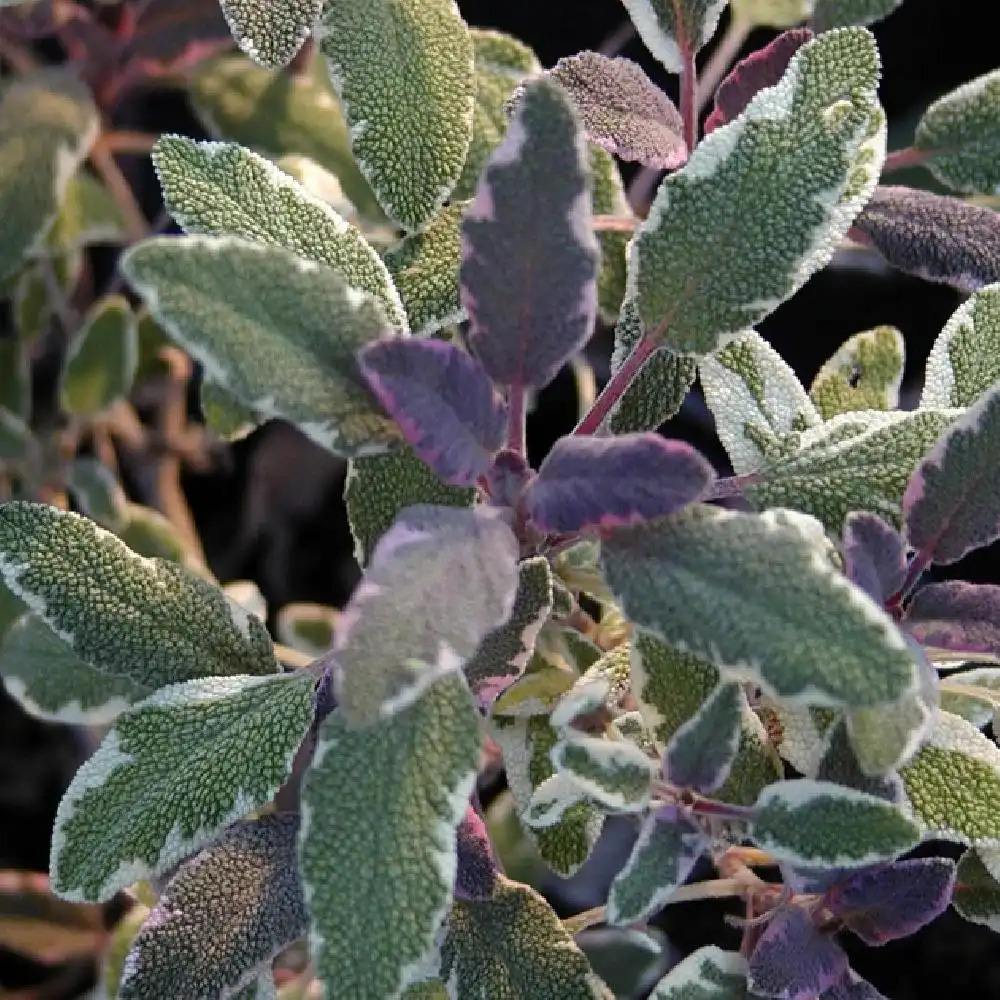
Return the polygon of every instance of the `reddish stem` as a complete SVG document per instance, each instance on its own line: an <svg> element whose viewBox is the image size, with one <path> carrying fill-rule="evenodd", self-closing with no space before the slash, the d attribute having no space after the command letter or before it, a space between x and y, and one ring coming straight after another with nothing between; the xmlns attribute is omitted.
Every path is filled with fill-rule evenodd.
<svg viewBox="0 0 1000 1000"><path fill-rule="evenodd" d="M643 337L623 364L606 385L592 406L572 432L577 435L592 434L598 429L612 409L622 396L635 376L649 357L654 353L657 343L649 337Z"/></svg>
<svg viewBox="0 0 1000 1000"><path fill-rule="evenodd" d="M711 493L708 499L714 500L739 496L743 495L746 489L760 482L762 477L760 473L747 473L747 474L728 477L716 480Z"/></svg>
<svg viewBox="0 0 1000 1000"><path fill-rule="evenodd" d="M596 231L610 231L630 233L634 233L640 221L635 218L611 215L595 215L592 219L592 228Z"/></svg>
<svg viewBox="0 0 1000 1000"><path fill-rule="evenodd" d="M508 395L508 413L507 446L510 450L522 457L526 454L525 389L523 384L519 383L511 385Z"/></svg>
<svg viewBox="0 0 1000 1000"><path fill-rule="evenodd" d="M685 46L683 50L683 63L680 87L680 111L684 126L684 138L689 151L693 150L697 144L698 134L697 83L696 53L693 46Z"/></svg>
<svg viewBox="0 0 1000 1000"><path fill-rule="evenodd" d="M894 594L885 601L885 609L891 613L899 610L902 602L914 587L923 573L930 565L932 561L932 553L928 550L921 550L914 555L910 561L904 581L898 592Z"/></svg>
<svg viewBox="0 0 1000 1000"><path fill-rule="evenodd" d="M933 151L916 148L911 146L900 150L893 151L886 156L882 170L882 174L921 165L933 156Z"/></svg>

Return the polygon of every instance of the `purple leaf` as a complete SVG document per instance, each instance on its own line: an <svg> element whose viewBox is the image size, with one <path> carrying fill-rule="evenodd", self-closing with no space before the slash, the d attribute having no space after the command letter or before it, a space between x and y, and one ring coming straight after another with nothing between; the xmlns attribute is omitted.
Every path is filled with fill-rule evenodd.
<svg viewBox="0 0 1000 1000"><path fill-rule="evenodd" d="M485 900L492 897L498 873L492 846L485 824L474 806L470 804L462 821L457 830L457 869L454 890L456 897L467 900Z"/></svg>
<svg viewBox="0 0 1000 1000"><path fill-rule="evenodd" d="M507 408L480 364L460 347L443 340L387 337L364 346L359 355L362 372L369 386L385 410L398 424L404 437L421 459L445 481L454 485L472 485L490 468L495 454L503 442Z"/></svg>
<svg viewBox="0 0 1000 1000"><path fill-rule="evenodd" d="M955 563L971 550L988 544L1000 535L1000 387L998 383L958 420L948 428L910 477L902 502L907 535L911 546L918 550L919 558L941 564Z"/></svg>
<svg viewBox="0 0 1000 1000"><path fill-rule="evenodd" d="M469 314L471 346L495 381L507 385L540 388L552 381L562 365L590 338L596 316L599 249L590 224L591 196L586 145L568 97L558 84L543 77L526 85L504 140L492 154L462 225L461 302Z"/></svg>
<svg viewBox="0 0 1000 1000"><path fill-rule="evenodd" d="M1000 214L986 207L972 204L957 198L899 186L879 186L868 204L856 219L850 235L875 249L890 265L912 275L933 281L945 283L969 293L1000 280Z"/></svg>
<svg viewBox="0 0 1000 1000"><path fill-rule="evenodd" d="M956 865L947 858L918 858L860 872L831 889L826 895L825 904L843 920L847 927L867 944L876 946L911 934L930 922L946 909L950 901L955 881Z"/></svg>
<svg viewBox="0 0 1000 1000"><path fill-rule="evenodd" d="M950 581L926 585L917 592L905 611L904 624L910 633L925 645L962 652L1000 655L1000 586Z"/></svg>
<svg viewBox="0 0 1000 1000"><path fill-rule="evenodd" d="M814 926L808 913L798 906L791 906L776 913L761 936L749 962L748 987L757 993L782 1000L810 1000L842 979L848 968L847 957L831 936L819 932Z"/></svg>
<svg viewBox="0 0 1000 1000"><path fill-rule="evenodd" d="M907 567L905 542L896 530L873 512L851 512L846 519L843 530L843 547L848 578L867 593L880 605L900 590L905 580Z"/></svg>
<svg viewBox="0 0 1000 1000"><path fill-rule="evenodd" d="M705 497L714 479L713 469L706 459L687 443L666 440L653 433L636 433L628 435L600 437L568 436L558 440L540 467L538 475L526 488L522 498L522 508L541 530L547 532L569 532L591 527L610 527L665 515Z"/></svg>
<svg viewBox="0 0 1000 1000"><path fill-rule="evenodd" d="M758 92L779 82L796 51L814 36L808 28L798 28L784 32L766 46L737 63L720 85L715 95L715 107L705 123L704 130L706 135L738 117Z"/></svg>
<svg viewBox="0 0 1000 1000"><path fill-rule="evenodd" d="M590 141L622 159L662 169L676 169L686 161L688 152L683 136L683 121L677 108L664 92L651 81L638 64L623 57L610 58L590 50L560 59L549 73L569 94L581 118L587 137Z"/></svg>
<svg viewBox="0 0 1000 1000"><path fill-rule="evenodd" d="M523 456L516 452L508 449L502 449L496 456L492 466L486 475L489 494L497 503L512 508L516 507L520 496L528 482L535 474Z"/></svg>
<svg viewBox="0 0 1000 1000"><path fill-rule="evenodd" d="M868 982L855 974L852 970L848 970L844 978L828 990L821 994L820 1000L889 1000L884 995Z"/></svg>

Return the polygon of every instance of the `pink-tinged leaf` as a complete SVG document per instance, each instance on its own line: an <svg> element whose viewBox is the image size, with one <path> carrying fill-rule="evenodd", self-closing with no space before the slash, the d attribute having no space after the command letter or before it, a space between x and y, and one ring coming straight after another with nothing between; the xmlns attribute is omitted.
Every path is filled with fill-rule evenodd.
<svg viewBox="0 0 1000 1000"><path fill-rule="evenodd" d="M874 513L858 511L847 515L843 530L843 548L845 559L845 572L849 579L872 597L879 604L897 593L903 585L907 572L906 546L903 539L895 529Z"/></svg>
<svg viewBox="0 0 1000 1000"><path fill-rule="evenodd" d="M522 496L522 508L541 531L548 532L566 532L628 524L665 515L706 497L715 478L712 466L700 453L684 442L666 440L651 432L605 437L568 436L558 440Z"/></svg>
<svg viewBox="0 0 1000 1000"><path fill-rule="evenodd" d="M502 505L513 508L517 506L520 496L528 482L533 478L535 474L523 456L511 449L502 449L496 456L493 464L486 476L486 483L489 494L493 500Z"/></svg>
<svg viewBox="0 0 1000 1000"><path fill-rule="evenodd" d="M907 535L911 546L919 552L921 558L941 564L954 563L971 550L987 545L1000 535L1000 387L998 383L958 420L947 429L911 476L903 498L903 509Z"/></svg>
<svg viewBox="0 0 1000 1000"><path fill-rule="evenodd" d="M875 946L910 935L934 919L948 907L955 882L956 866L952 860L944 858L918 858L860 872L830 890L825 899L826 905L843 920L847 927L867 944Z"/></svg>
<svg viewBox="0 0 1000 1000"><path fill-rule="evenodd" d="M749 962L748 987L757 994L782 1000L813 1000L819 994L840 981L848 969L848 958L831 936L817 931L807 911L797 906L790 906L775 915L761 936Z"/></svg>
<svg viewBox="0 0 1000 1000"><path fill-rule="evenodd" d="M783 75L796 51L813 37L813 32L806 28L796 28L783 33L762 49L756 51L736 64L720 85L715 95L714 108L705 123L704 130L706 135L738 117L760 90L777 84Z"/></svg>
<svg viewBox="0 0 1000 1000"><path fill-rule="evenodd" d="M889 1000L884 995L868 982L855 974L852 970L849 970L843 979L821 995L820 1000Z"/></svg>
<svg viewBox="0 0 1000 1000"><path fill-rule="evenodd" d="M850 235L873 248L893 267L918 277L947 284L968 293L1000 280L1000 214L986 207L969 203L957 198L899 186L879 186L867 205L856 219Z"/></svg>
<svg viewBox="0 0 1000 1000"><path fill-rule="evenodd" d="M506 407L482 366L461 348L444 340L390 337L367 344L359 354L359 363L368 385L388 414L396 421L404 437L419 457L447 483L466 486L474 484L491 466L493 457L503 442L506 423Z"/></svg>
<svg viewBox="0 0 1000 1000"><path fill-rule="evenodd" d="M156 77L177 73L190 68L213 55L233 47L233 39L217 0L147 0L140 5L133 30L123 49L122 58L130 78Z"/></svg>
<svg viewBox="0 0 1000 1000"><path fill-rule="evenodd" d="M591 195L586 144L568 97L559 85L543 77L526 85L504 140L492 154L462 225L461 301L469 316L471 345L492 378L500 384L541 388L551 381L564 363L590 338L597 310L598 243L590 225Z"/></svg>
<svg viewBox="0 0 1000 1000"><path fill-rule="evenodd" d="M457 866L454 892L456 897L467 900L486 900L492 897L497 878L498 872L491 842L485 824L476 809L471 804L457 830Z"/></svg>
<svg viewBox="0 0 1000 1000"><path fill-rule="evenodd" d="M549 73L569 94L581 118L587 138L593 143L623 159L662 169L675 169L687 161L688 151L683 136L683 121L674 103L651 81L638 64L623 57L610 58L590 50L573 56L560 59Z"/></svg>
<svg viewBox="0 0 1000 1000"><path fill-rule="evenodd" d="M1000 586L950 581L926 585L918 591L906 609L904 624L908 631L924 645L962 652L1000 655Z"/></svg>

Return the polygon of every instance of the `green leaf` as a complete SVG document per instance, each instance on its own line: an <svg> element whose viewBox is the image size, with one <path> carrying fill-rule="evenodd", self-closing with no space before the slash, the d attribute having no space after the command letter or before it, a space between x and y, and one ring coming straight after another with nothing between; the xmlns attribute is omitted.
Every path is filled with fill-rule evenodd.
<svg viewBox="0 0 1000 1000"><path fill-rule="evenodd" d="M987 869L977 851L971 848L963 855L958 864L956 883L952 903L956 911L964 918L974 923L981 924L996 932L1000 932L1000 886Z"/></svg>
<svg viewBox="0 0 1000 1000"><path fill-rule="evenodd" d="M775 459L761 471L761 480L746 490L746 496L757 509L788 506L817 517L832 534L839 535L847 515L854 510L873 511L897 527L901 522L902 501L910 476L945 428L961 415L960 410L865 411L841 414L801 435L798 451Z"/></svg>
<svg viewBox="0 0 1000 1000"><path fill-rule="evenodd" d="M828 782L815 781L803 778L779 782L766 788L758 799L750 835L761 847L780 860L803 867L862 867L896 857L916 845L920 838L920 829L898 809L880 798Z"/></svg>
<svg viewBox="0 0 1000 1000"><path fill-rule="evenodd" d="M937 703L929 704L917 693L907 695L890 705L862 706L849 710L846 718L852 746L863 774L877 776L896 770L915 753L934 717Z"/></svg>
<svg viewBox="0 0 1000 1000"><path fill-rule="evenodd" d="M631 234L612 231L602 231L597 233L601 256L598 277L598 314L604 322L615 323L620 313L627 282L627 248ZM597 145L589 144L589 159L592 188L592 210L595 215L610 215L628 219L632 214L615 157Z"/></svg>
<svg viewBox="0 0 1000 1000"><path fill-rule="evenodd" d="M453 0L341 0L326 7L317 36L335 88L342 101L356 159L387 215L408 230L419 230L445 202L460 177L470 146L476 86L472 40Z"/></svg>
<svg viewBox="0 0 1000 1000"><path fill-rule="evenodd" d="M917 126L914 146L930 154L926 166L937 179L954 190L990 194L1000 192L1000 68L976 78L937 100L927 108Z"/></svg>
<svg viewBox="0 0 1000 1000"><path fill-rule="evenodd" d="M981 843L992 846L1000 843L1000 751L993 742L972 725L960 717L941 711L919 752L900 772L909 801L926 837L936 837L974 845Z"/></svg>
<svg viewBox="0 0 1000 1000"><path fill-rule="evenodd" d="M17 330L17 334L0 337L0 408L19 420L24 421L29 420L32 400L31 369L28 343Z"/></svg>
<svg viewBox="0 0 1000 1000"><path fill-rule="evenodd" d="M362 345L378 338L390 326L376 300L353 288L337 272L276 247L265 246L234 237L183 236L154 238L134 246L122 258L121 268L147 303L156 319L183 348L205 366L210 378L239 402L265 417L281 417L295 423L308 437L334 453L346 456L382 451L400 438L398 430L361 383L355 354Z"/></svg>
<svg viewBox="0 0 1000 1000"><path fill-rule="evenodd" d="M534 650L537 636L550 614L552 607L552 579L548 561L543 555L522 560L518 567L517 589L512 611L505 622L484 637L474 655L463 667L463 671L481 704L492 702L498 692L506 688L523 673Z"/></svg>
<svg viewBox="0 0 1000 1000"><path fill-rule="evenodd" d="M0 643L8 630L20 617L28 611L27 606L19 599L4 585L2 575L0 573Z"/></svg>
<svg viewBox="0 0 1000 1000"><path fill-rule="evenodd" d="M139 557L119 539L81 516L38 504L11 502L0 507L0 571L6 583L86 664L103 673L120 675L152 688L197 677L273 673L277 670L271 641L263 624L227 599L217 588L170 562Z"/></svg>
<svg viewBox="0 0 1000 1000"><path fill-rule="evenodd" d="M715 419L716 429L737 474L744 474L760 468L771 457L787 449L786 439L807 429L820 423L820 416L795 374L773 348L755 331L750 329L715 353L698 360L698 371L707 404Z"/></svg>
<svg viewBox="0 0 1000 1000"><path fill-rule="evenodd" d="M995 713L1000 711L1000 667L983 667L950 674L942 679L940 693L941 709L964 718L978 729L982 729L995 718ZM962 689L969 688L968 694Z"/></svg>
<svg viewBox="0 0 1000 1000"><path fill-rule="evenodd" d="M82 513L103 526L116 533L124 527L127 519L126 510L127 501L123 490L111 470L97 459L91 456L82 456L73 460L69 470L67 486Z"/></svg>
<svg viewBox="0 0 1000 1000"><path fill-rule="evenodd" d="M888 17L904 0L815 0L812 19L814 30L819 32L850 25L867 25Z"/></svg>
<svg viewBox="0 0 1000 1000"><path fill-rule="evenodd" d="M477 996L513 1000L610 1000L610 994L591 969L586 958L543 897L531 888L499 876L492 899L481 901L456 900L447 921L445 936L441 946L442 978L450 984L450 995L464 998Z"/></svg>
<svg viewBox="0 0 1000 1000"><path fill-rule="evenodd" d="M524 77L540 72L541 67L533 52L518 40L502 32L472 28L470 32L473 41L476 89L471 143L461 175L452 193L452 200L468 199L474 195L481 174L491 153L501 141L507 129L506 104Z"/></svg>
<svg viewBox="0 0 1000 1000"><path fill-rule="evenodd" d="M973 405L984 392L1000 378L1000 283L982 289L971 296L954 312L935 341L927 361L924 387L920 402L920 408L964 407Z"/></svg>
<svg viewBox="0 0 1000 1000"><path fill-rule="evenodd" d="M558 770L565 773L582 790L595 801L609 809L632 812L642 811L648 804L652 791L652 783L657 771L656 763L630 742L591 737L569 730L551 751L552 760Z"/></svg>
<svg viewBox="0 0 1000 1000"><path fill-rule="evenodd" d="M208 579L204 566L190 555L175 528L165 516L155 509L138 504L127 503L124 512L125 522L117 533L123 542L138 555L153 559L161 559L180 564L193 573Z"/></svg>
<svg viewBox="0 0 1000 1000"><path fill-rule="evenodd" d="M442 481L407 445L389 454L364 457L352 460L349 464L345 488L345 500L350 527L354 540L354 556L361 566L367 565L378 541L392 525L400 511L416 503L461 508L472 506L476 496L475 488L451 486Z"/></svg>
<svg viewBox="0 0 1000 1000"><path fill-rule="evenodd" d="M472 657L487 634L505 622L512 612L518 583L516 539L506 522L494 511L420 505L406 509L378 545L366 574L345 610L333 649L338 704L352 724L368 725L410 706L436 679L461 669Z"/></svg>
<svg viewBox="0 0 1000 1000"><path fill-rule="evenodd" d="M731 0L732 14L734 20L753 27L757 26L782 29L793 26L808 18L816 0Z"/></svg>
<svg viewBox="0 0 1000 1000"><path fill-rule="evenodd" d="M905 362L905 344L901 334L894 326L880 326L851 336L821 368L810 387L809 395L825 421L841 413L862 410L895 410L899 400L899 388L902 380ZM960 405L948 403L942 406Z"/></svg>
<svg viewBox="0 0 1000 1000"><path fill-rule="evenodd" d="M741 727L738 747L727 778L720 788L711 796L721 801L741 805L752 805L765 787L781 779L785 772L780 758L769 739L767 731L759 716L751 709L744 699L741 718Z"/></svg>
<svg viewBox="0 0 1000 1000"><path fill-rule="evenodd" d="M605 426L614 434L656 430L679 411L697 375L697 364L693 358L684 357L662 347L656 349L642 366L606 419ZM635 299L631 298L624 302L615 331L615 346L611 361L611 373L616 374L641 338L643 330Z"/></svg>
<svg viewBox="0 0 1000 1000"><path fill-rule="evenodd" d="M385 263L394 281L413 332L421 336L427 336L451 324L465 321L466 313L459 300L459 270L461 262L460 224L467 203L457 202L444 207L427 224L421 232L408 235L385 254Z"/></svg>
<svg viewBox="0 0 1000 1000"><path fill-rule="evenodd" d="M835 569L830 560L831 548L818 521L800 513L777 510L758 515L694 505L659 521L609 531L602 545L602 565L609 587L621 597L624 612L635 624L657 632L664 640L735 671L737 680L751 673L767 691L783 699L818 705L871 705L896 699L915 688L917 668L905 640L883 610Z"/></svg>
<svg viewBox="0 0 1000 1000"><path fill-rule="evenodd" d="M7 460L16 462L27 458L35 444L33 436L29 427L24 420L7 410L0 407L0 463Z"/></svg>
<svg viewBox="0 0 1000 1000"><path fill-rule="evenodd" d="M391 325L405 330L406 318L401 300L385 265L360 232L330 207L266 159L236 144L194 141L175 135L161 136L151 155L170 213L187 233L215 236L236 236L258 243L280 247L338 272L348 285L370 294L378 301Z"/></svg>
<svg viewBox="0 0 1000 1000"><path fill-rule="evenodd" d="M736 952L727 952L713 945L702 947L676 965L654 988L649 1000L745 1000L747 993L746 981L747 971L747 960Z"/></svg>
<svg viewBox="0 0 1000 1000"><path fill-rule="evenodd" d="M711 38L715 31L726 0L632 0L622 0L642 40L651 53L672 73L682 73L685 63L685 56L697 53Z"/></svg>
<svg viewBox="0 0 1000 1000"><path fill-rule="evenodd" d="M122 676L108 675L92 668L77 657L69 646L35 615L26 614L13 624L0 644L0 677L8 694L30 714L43 719L66 724L91 726L108 724L131 705L152 693L150 688Z"/></svg>
<svg viewBox="0 0 1000 1000"><path fill-rule="evenodd" d="M92 244L121 244L127 241L126 223L117 203L104 184L84 170L79 170L66 187L59 210L45 240L44 251L45 256L63 256Z"/></svg>
<svg viewBox="0 0 1000 1000"><path fill-rule="evenodd" d="M288 776L293 758L312 721L314 678L308 672L270 677L203 678L163 688L121 715L95 754L80 768L58 807L52 841L51 874L53 887L64 899L102 901L133 882L163 874L237 820L269 802Z"/></svg>
<svg viewBox="0 0 1000 1000"><path fill-rule="evenodd" d="M310 940L320 979L339 996L390 997L420 979L420 965L450 904L456 868L455 831L466 811L479 763L479 719L464 680L452 675L433 684L418 701L392 718L362 729L351 729L337 711L321 727L315 756L304 783L300 862L312 924Z"/></svg>
<svg viewBox="0 0 1000 1000"><path fill-rule="evenodd" d="M82 328L71 345L62 375L61 394L62 406L69 414L91 416L106 410L114 402L129 395L138 361L138 339L136 318L127 299L120 295L111 295L98 300L87 313Z"/></svg>
<svg viewBox="0 0 1000 1000"><path fill-rule="evenodd" d="M70 71L45 69L7 82L0 98L0 217L4 219L0 241L0 280L17 271L26 254L35 249L53 222L70 181L98 134L98 113L87 88Z"/></svg>
<svg viewBox="0 0 1000 1000"><path fill-rule="evenodd" d="M240 404L223 389L216 385L207 378L203 377L200 389L200 396L199 400L203 419L210 431L222 440L232 442L244 439L264 422L253 410Z"/></svg>
<svg viewBox="0 0 1000 1000"><path fill-rule="evenodd" d="M339 180L347 197L363 215L374 220L385 219L375 197L353 158L348 131L321 57L314 58L311 72L303 74L269 70L258 66L242 55L225 54L206 61L196 70L190 93L193 108L209 133L241 144L275 159L292 153L307 157L333 173Z"/></svg>
<svg viewBox="0 0 1000 1000"><path fill-rule="evenodd" d="M876 98L880 59L872 36L866 29L852 28L826 33L799 48L778 85L759 92L737 120L710 133L694 150L686 166L664 180L647 218L630 245L629 294L638 296L639 313L648 336L679 353L705 355L770 313L830 260L837 243L874 190L884 155L884 116ZM732 224L718 226L721 211Z"/></svg>
<svg viewBox="0 0 1000 1000"><path fill-rule="evenodd" d="M280 642L307 655L311 658L316 658L328 651L333 642L338 613L334 608L316 604L299 602L285 605L278 613L276 624L276 636Z"/></svg>
<svg viewBox="0 0 1000 1000"><path fill-rule="evenodd" d="M669 780L674 784L706 793L713 792L725 782L738 751L742 727L742 710L746 700L740 683L730 681L721 683L699 708L698 712L684 723L672 737L665 753L664 766Z"/></svg>
<svg viewBox="0 0 1000 1000"><path fill-rule="evenodd" d="M221 0L223 13L241 50L262 66L279 68L289 63L309 36L324 7L325 0Z"/></svg>

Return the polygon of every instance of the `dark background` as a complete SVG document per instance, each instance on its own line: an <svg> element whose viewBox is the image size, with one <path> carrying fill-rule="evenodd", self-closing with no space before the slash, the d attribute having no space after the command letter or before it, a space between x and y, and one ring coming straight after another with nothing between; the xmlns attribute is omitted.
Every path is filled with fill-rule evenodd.
<svg viewBox="0 0 1000 1000"><path fill-rule="evenodd" d="M342 605L358 577L340 500L345 467L285 425L271 424L237 445L220 449L209 474L188 475L184 483L214 571L221 579L254 578L273 607L296 599ZM839 258L759 327L808 385L820 365L847 336L878 324L895 324L905 336L908 356L902 406L913 405L931 342L961 300L956 292L874 266L848 266ZM909 0L874 29L884 61L881 97L890 121L890 149L908 145L919 115L932 99L1000 64L997 6L988 0ZM83 750L78 733L29 720L0 694L0 867L45 869L54 807ZM1000 938L948 912L928 930L877 950L858 947L845 935L855 968L893 1000L940 997L1000 997ZM619 0L505 0L459 0L469 24L506 30L532 46L545 66L583 49L598 49L627 19ZM733 947L737 933L724 927L718 905L700 904L669 909L660 923L682 955L710 941ZM561 376L542 396L529 421L529 447L534 463L574 422L571 379ZM202 135L178 94L153 92L137 96L122 112L128 127ZM557 906L595 906L609 876L609 860L621 853L614 842L567 887L553 883L551 896ZM727 460L714 441L711 418L696 393L665 431L694 441L725 470ZM677 84L634 38L619 52L641 63L649 75L676 98ZM948 574L985 581L1000 579L995 551L985 550ZM150 215L156 212L158 193L148 163L130 164ZM611 343L608 331L600 331L590 347L598 377L605 378ZM893 182L933 187L929 175L920 170L893 175ZM768 42L775 32L760 30L747 39L743 54ZM739 211L739 205L719 205L720 215Z"/></svg>

